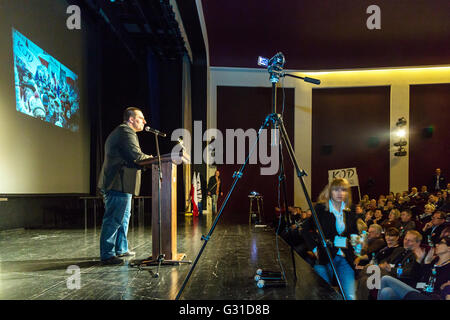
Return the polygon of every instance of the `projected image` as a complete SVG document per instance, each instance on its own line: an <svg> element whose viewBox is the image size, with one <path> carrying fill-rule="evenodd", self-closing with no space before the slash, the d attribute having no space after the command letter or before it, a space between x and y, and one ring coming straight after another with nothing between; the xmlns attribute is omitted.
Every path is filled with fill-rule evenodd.
<svg viewBox="0 0 450 320"><path fill-rule="evenodd" d="M77 86L77 82L78 76L13 28L13 44L16 98L16 109L21 112L30 116L40 119L60 127L69 129L74 132L78 131L80 114L79 103L79 92Z"/></svg>

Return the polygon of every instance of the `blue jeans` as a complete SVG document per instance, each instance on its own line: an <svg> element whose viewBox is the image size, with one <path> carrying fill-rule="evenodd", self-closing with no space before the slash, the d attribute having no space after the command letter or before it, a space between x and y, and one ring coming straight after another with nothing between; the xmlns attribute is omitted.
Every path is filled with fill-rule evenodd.
<svg viewBox="0 0 450 320"><path fill-rule="evenodd" d="M129 220L130 219L132 194L129 194L110 190L104 195L105 205L105 213L103 218L102 227L100 238L100 255L102 261L124 253L128 252L128 245L127 236Z"/></svg>
<svg viewBox="0 0 450 320"><path fill-rule="evenodd" d="M404 298L408 293L414 291L419 293L419 291L399 280L390 276L383 276L381 279L381 284L377 299L380 300L400 300Z"/></svg>
<svg viewBox="0 0 450 320"><path fill-rule="evenodd" d="M355 300L355 276L354 271L348 263L346 259L342 256L336 255L334 259L333 258L333 263L336 269L337 274L341 283L343 290L347 300ZM333 278L334 273L330 263L326 265L320 265L318 264L314 265L314 269L327 283L331 284L331 281Z"/></svg>
<svg viewBox="0 0 450 320"><path fill-rule="evenodd" d="M217 213L217 206L218 196L217 194L213 194L212 197L212 213Z"/></svg>

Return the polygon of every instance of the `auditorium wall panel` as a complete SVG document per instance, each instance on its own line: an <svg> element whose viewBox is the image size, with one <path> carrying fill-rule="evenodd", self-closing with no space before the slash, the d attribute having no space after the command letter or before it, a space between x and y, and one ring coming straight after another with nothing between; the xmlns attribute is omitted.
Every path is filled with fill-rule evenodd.
<svg viewBox="0 0 450 320"><path fill-rule="evenodd" d="M316 200L320 192L328 182L328 170L356 167L362 195L367 193L372 198L389 192L389 164L390 100L390 87L384 86L381 87L339 88L325 89L313 89L312 106L313 113L312 120L312 174L314 178L312 182L312 199Z"/></svg>
<svg viewBox="0 0 450 320"><path fill-rule="evenodd" d="M443 175L450 180L450 136L449 132L450 116L450 83L445 84L415 85L410 86L410 121L409 138L410 142L409 151L409 175L410 187L414 186L419 187L423 185L429 186L431 182L431 177L434 173L436 168L441 168Z"/></svg>
<svg viewBox="0 0 450 320"><path fill-rule="evenodd" d="M260 87L246 87L218 86L217 91L217 128L225 135L226 129L236 129L240 128L245 131L252 128L258 131L267 115L271 113L272 95L272 89ZM274 218L274 208L279 205L277 192L278 180L278 175L261 175L260 170L263 166L259 164L248 164L245 169L242 178L238 181L237 186L230 199L224 212L223 220L245 222L249 220L249 201L248 196L251 191L258 191L264 198L264 212L267 222L272 222ZM294 138L294 88L285 88L285 97L284 122L292 143ZM217 165L222 177L224 198L233 183L233 172L240 170L240 164ZM287 190L288 204L293 205L294 197L293 184L290 178L294 174L292 165L286 152L284 152L286 174L289 178L287 182ZM278 88L277 101L277 112L281 114L283 97L282 90ZM247 138L246 151L246 157L250 149ZM226 159L226 150L224 150L224 159ZM234 147L236 159L236 142Z"/></svg>

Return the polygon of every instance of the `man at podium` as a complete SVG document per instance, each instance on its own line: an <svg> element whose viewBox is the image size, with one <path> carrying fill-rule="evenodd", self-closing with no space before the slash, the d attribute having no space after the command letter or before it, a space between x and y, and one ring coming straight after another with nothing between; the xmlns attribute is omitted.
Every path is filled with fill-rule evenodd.
<svg viewBox="0 0 450 320"><path fill-rule="evenodd" d="M105 157L99 179L98 186L104 198L105 208L100 239L100 254L102 263L107 265L124 263L120 257L132 256L136 253L128 251L127 233L131 210L131 201L133 195L139 196L141 180L141 167L135 162L153 157L142 152L139 143L137 132L143 131L146 122L142 112L139 108L130 107L125 110L123 116L123 123L116 127L106 139L105 148Z"/></svg>

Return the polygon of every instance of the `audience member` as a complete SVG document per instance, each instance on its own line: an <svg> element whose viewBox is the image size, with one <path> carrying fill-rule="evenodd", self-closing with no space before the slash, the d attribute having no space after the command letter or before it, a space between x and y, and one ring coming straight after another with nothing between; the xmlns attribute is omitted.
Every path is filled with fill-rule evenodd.
<svg viewBox="0 0 450 320"><path fill-rule="evenodd" d="M416 283L410 286L399 280L388 276L383 277L381 283L381 287L378 293L378 300L398 300L402 299L409 300L420 300L437 299L450 300L450 237L445 237L438 242L435 247L430 249L425 258L424 264L420 266L420 272L421 276ZM434 254L437 257L433 258Z"/></svg>
<svg viewBox="0 0 450 320"><path fill-rule="evenodd" d="M424 238L424 242L430 244L430 242L435 243L437 243L440 237L442 232L446 226L445 219L446 219L446 215L444 212L440 211L436 211L433 215L431 221L426 224L425 225L422 230Z"/></svg>
<svg viewBox="0 0 450 320"><path fill-rule="evenodd" d="M393 252L395 248L399 247L399 245L400 233L398 229L394 228L390 228L386 230L385 235L386 246L383 248L376 254L374 263L381 263L387 260L389 257Z"/></svg>
<svg viewBox="0 0 450 320"><path fill-rule="evenodd" d="M383 219L382 211L380 209L376 209L374 212L373 216L367 223L367 224L369 228L371 224L380 224Z"/></svg>
<svg viewBox="0 0 450 320"><path fill-rule="evenodd" d="M424 225L429 222L431 221L431 219L432 215L435 210L435 206L431 204L426 204L424 207L424 213L419 215L418 217L418 221L422 224Z"/></svg>
<svg viewBox="0 0 450 320"><path fill-rule="evenodd" d="M408 230L414 230L416 227L416 225L414 221L412 221L412 215L411 210L403 210L401 213L401 220L399 229L400 231L400 238L404 238L403 237Z"/></svg>
<svg viewBox="0 0 450 320"><path fill-rule="evenodd" d="M416 260L418 259L418 255L422 253L420 246L422 239L422 235L418 232L414 230L408 230L403 241L403 247L396 248L392 254L383 262L379 264L382 274L390 275L410 284L415 281L419 275L420 270L419 269L420 265Z"/></svg>
<svg viewBox="0 0 450 320"><path fill-rule="evenodd" d="M430 194L427 189L427 186L423 185L421 188L421 192L419 194L420 198L423 199L428 199L428 198Z"/></svg>
<svg viewBox="0 0 450 320"><path fill-rule="evenodd" d="M388 218L384 220L381 224L381 225L384 231L385 230L391 227L395 227L395 228L399 229L401 225L400 218L400 211L397 209L392 209L389 214Z"/></svg>
<svg viewBox="0 0 450 320"><path fill-rule="evenodd" d="M440 168L436 168L435 173L432 178L430 185L430 189L432 192L436 192L442 189L445 189L446 185L446 180L444 176L442 175L441 170Z"/></svg>
<svg viewBox="0 0 450 320"><path fill-rule="evenodd" d="M363 248L361 256L357 257L354 261L355 266L362 265L366 265L372 257L374 257L380 250L386 246L386 244L382 236L382 227L377 224L372 224L368 229L367 244Z"/></svg>

